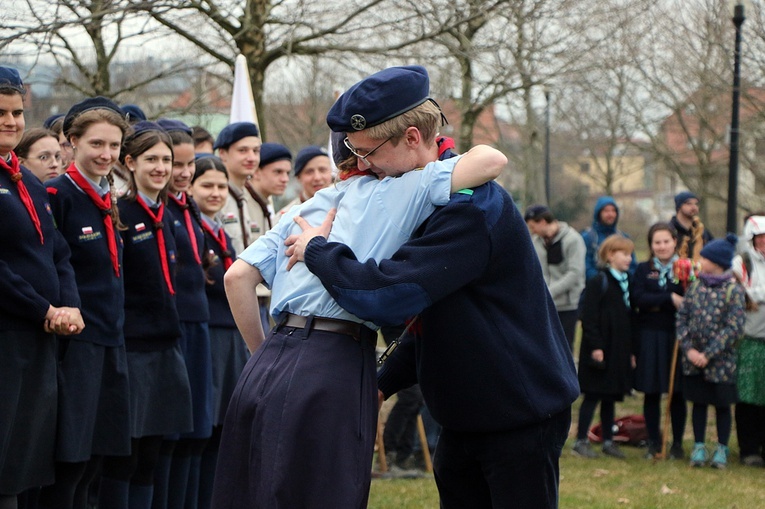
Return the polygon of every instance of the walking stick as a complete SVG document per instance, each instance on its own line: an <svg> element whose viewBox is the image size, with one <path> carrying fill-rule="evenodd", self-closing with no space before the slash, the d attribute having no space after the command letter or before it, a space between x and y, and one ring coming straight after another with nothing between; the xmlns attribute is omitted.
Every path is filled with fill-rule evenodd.
<svg viewBox="0 0 765 509"><path fill-rule="evenodd" d="M674 345L672 359L670 369L669 389L664 417L662 441L661 451L658 457L663 459L667 459L666 449L669 431L671 404L673 395L677 361L679 348L679 342L677 339Z"/></svg>

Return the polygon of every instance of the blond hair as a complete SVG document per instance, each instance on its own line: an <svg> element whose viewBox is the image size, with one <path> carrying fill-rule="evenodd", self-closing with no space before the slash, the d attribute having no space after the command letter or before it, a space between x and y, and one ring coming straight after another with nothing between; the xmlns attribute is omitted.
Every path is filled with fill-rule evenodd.
<svg viewBox="0 0 765 509"><path fill-rule="evenodd" d="M393 138L394 145L409 127L416 127L422 135L422 138L426 146L435 143L435 139L439 129L442 124L442 111L432 100L426 100L425 102L416 107L382 123L369 128L364 131L371 139L378 140Z"/></svg>
<svg viewBox="0 0 765 509"><path fill-rule="evenodd" d="M634 243L630 239L618 234L614 234L605 239L599 248L598 253L598 260L603 266L607 263L609 255L617 251L623 251L631 255L634 250Z"/></svg>

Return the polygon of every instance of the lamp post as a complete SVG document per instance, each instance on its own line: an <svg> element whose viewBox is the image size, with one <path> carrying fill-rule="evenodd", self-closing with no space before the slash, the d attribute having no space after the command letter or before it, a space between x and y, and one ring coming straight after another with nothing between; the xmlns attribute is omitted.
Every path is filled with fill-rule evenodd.
<svg viewBox="0 0 765 509"><path fill-rule="evenodd" d="M728 196L726 228L728 232L737 232L737 201L739 154L739 123L741 72L741 29L745 19L745 12L743 3L739 0L735 5L732 20L735 30L734 69L732 99L732 113L730 131Z"/></svg>
<svg viewBox="0 0 765 509"><path fill-rule="evenodd" d="M545 112L545 160L544 164L545 174L544 173L545 181L545 195L547 207L551 206L550 179L550 109L550 89L545 85L544 92L546 101Z"/></svg>

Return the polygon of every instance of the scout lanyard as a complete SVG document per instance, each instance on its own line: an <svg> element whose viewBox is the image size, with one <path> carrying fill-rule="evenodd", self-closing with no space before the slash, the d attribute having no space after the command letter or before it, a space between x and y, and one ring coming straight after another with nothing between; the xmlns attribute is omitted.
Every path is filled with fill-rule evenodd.
<svg viewBox="0 0 765 509"><path fill-rule="evenodd" d="M222 252L221 256L223 259L224 271L228 269L233 263L231 253L228 247L228 245L223 227L219 228L217 236L211 227L204 221L202 223L202 228L216 241Z"/></svg>
<svg viewBox="0 0 765 509"><path fill-rule="evenodd" d="M21 171L17 156L12 150L10 153L10 165L2 158L0 158L0 167L4 169L11 177L11 181L15 183L21 200L24 205L39 236L41 244L44 244L44 240L40 221L32 199L22 179L23 175Z"/></svg>
<svg viewBox="0 0 765 509"><path fill-rule="evenodd" d="M193 253L196 262L201 265L201 259L198 250L196 235L192 225L191 214L189 209L191 205L188 202L186 192L181 192L181 199L178 198L172 194L169 195L170 199L174 201L184 213L185 226L189 236Z"/></svg>
<svg viewBox="0 0 765 509"><path fill-rule="evenodd" d="M157 240L162 270L166 284L171 295L176 295L171 281L169 267L167 257L162 219L164 212L164 204L160 202L156 214L144 201L140 194L136 194L136 200L143 209L149 216L153 223L153 227L157 235Z"/></svg>

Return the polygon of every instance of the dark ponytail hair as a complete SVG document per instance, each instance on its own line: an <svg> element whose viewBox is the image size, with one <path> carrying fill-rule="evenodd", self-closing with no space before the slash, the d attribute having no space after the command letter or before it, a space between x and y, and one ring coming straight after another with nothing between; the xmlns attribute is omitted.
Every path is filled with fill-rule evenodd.
<svg viewBox="0 0 765 509"><path fill-rule="evenodd" d="M150 129L148 130L142 130L136 133L135 132L125 137L121 154L120 161L125 165L125 159L128 155L135 160L142 154L156 145L163 142L170 150L172 158L173 143L167 132L158 129L156 130ZM138 192L134 174L133 171L129 171L129 189L127 199L135 200ZM159 202L166 203L168 190L169 180L168 183L160 192L159 197Z"/></svg>
<svg viewBox="0 0 765 509"><path fill-rule="evenodd" d="M199 177L210 170L219 171L225 174L227 179L229 176L226 167L220 158L213 155L197 158L195 165L195 172L192 178L192 184Z"/></svg>

